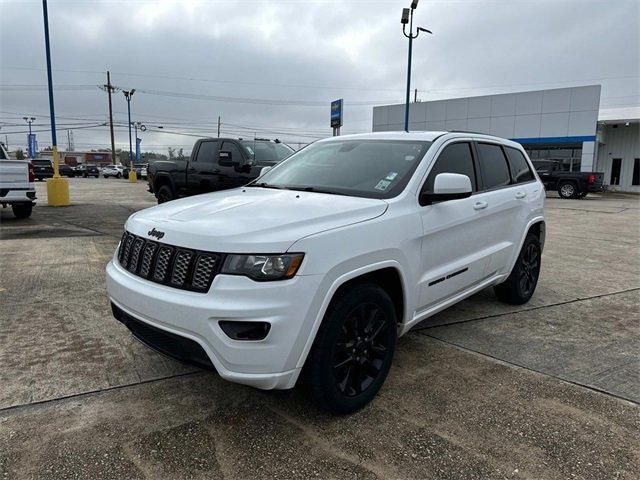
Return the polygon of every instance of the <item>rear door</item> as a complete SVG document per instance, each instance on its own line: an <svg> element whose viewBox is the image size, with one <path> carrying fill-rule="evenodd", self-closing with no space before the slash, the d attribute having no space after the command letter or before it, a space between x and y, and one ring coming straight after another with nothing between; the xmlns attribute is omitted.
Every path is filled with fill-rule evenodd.
<svg viewBox="0 0 640 480"><path fill-rule="evenodd" d="M218 146L219 141L213 140L204 140L199 143L197 151L192 160L188 163L187 172L188 194L198 194L208 192L214 190L219 180L220 174L220 169L217 162Z"/></svg>
<svg viewBox="0 0 640 480"><path fill-rule="evenodd" d="M478 161L482 177L482 190L478 195L473 207L482 213L483 226L481 230L485 238L489 260L486 267L485 277L489 277L504 270L508 264L512 254L519 244L522 232L522 215L526 210L524 202L527 194L526 190L512 181L510 170L504 147L500 144L487 141L482 141L475 144L478 155Z"/></svg>
<svg viewBox="0 0 640 480"><path fill-rule="evenodd" d="M455 140L444 145L439 152L433 165L420 191L432 191L436 175L442 173L456 173L466 175L471 179L474 194L467 198L440 202L421 207L420 214L423 228L420 291L421 310L425 310L448 298L469 288L483 279L488 258L487 250L490 246L487 240L488 227L484 225L485 211L473 208L479 202L478 191L481 181L474 158L472 142Z"/></svg>

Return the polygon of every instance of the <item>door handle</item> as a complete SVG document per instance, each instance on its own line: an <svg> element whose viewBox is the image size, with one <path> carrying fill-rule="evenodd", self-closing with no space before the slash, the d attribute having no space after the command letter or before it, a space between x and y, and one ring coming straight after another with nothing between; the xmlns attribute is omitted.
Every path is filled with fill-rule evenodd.
<svg viewBox="0 0 640 480"><path fill-rule="evenodd" d="M476 210L480 210L486 208L488 205L489 204L485 201L477 201L473 206L474 209Z"/></svg>
<svg viewBox="0 0 640 480"><path fill-rule="evenodd" d="M527 195L527 193L522 191L518 192L517 191L515 195L516 199L522 199L526 197Z"/></svg>

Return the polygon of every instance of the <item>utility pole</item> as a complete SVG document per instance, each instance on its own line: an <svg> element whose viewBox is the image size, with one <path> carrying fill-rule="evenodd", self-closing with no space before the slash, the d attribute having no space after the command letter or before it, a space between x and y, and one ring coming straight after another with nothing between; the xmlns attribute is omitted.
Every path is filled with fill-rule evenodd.
<svg viewBox="0 0 640 480"><path fill-rule="evenodd" d="M110 73L111 72L107 71L107 83L99 87L103 90L107 91L108 95L109 116L110 126L111 145L112 157L112 163L115 164L117 163L116 158L115 146L114 137L113 116L112 107L112 93L117 92L118 88L112 85L110 81Z"/></svg>
<svg viewBox="0 0 640 480"><path fill-rule="evenodd" d="M128 113L128 119L129 141L130 146L129 155L129 159L130 161L129 166L131 167L133 164L132 138L131 125L131 111L130 107L131 99L136 89L132 89L129 91L123 91L125 97L127 101Z"/></svg>
<svg viewBox="0 0 640 480"><path fill-rule="evenodd" d="M220 115L219 117L218 115L217 133L217 137L220 138L221 119Z"/></svg>

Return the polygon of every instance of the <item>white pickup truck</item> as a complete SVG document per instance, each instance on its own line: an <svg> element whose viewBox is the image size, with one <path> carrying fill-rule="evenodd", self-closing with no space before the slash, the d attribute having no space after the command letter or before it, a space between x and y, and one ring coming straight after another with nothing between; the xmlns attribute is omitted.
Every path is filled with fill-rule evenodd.
<svg viewBox="0 0 640 480"><path fill-rule="evenodd" d="M29 160L14 160L10 159L3 145L0 144L0 204L4 207L11 205L14 215L18 218L26 218L30 217L36 198L35 184L34 182L35 178L33 168Z"/></svg>

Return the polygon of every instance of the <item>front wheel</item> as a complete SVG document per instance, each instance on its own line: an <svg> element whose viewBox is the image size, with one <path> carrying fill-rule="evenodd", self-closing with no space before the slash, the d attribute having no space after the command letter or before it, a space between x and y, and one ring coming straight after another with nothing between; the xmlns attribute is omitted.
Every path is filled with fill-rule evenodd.
<svg viewBox="0 0 640 480"><path fill-rule="evenodd" d="M104 174L103 175L103 176L105 179L108 178L108 175Z"/></svg>
<svg viewBox="0 0 640 480"><path fill-rule="evenodd" d="M510 275L505 282L494 287L495 295L502 301L511 304L519 305L528 302L535 290L538 281L541 265L541 255L542 251L539 239L535 234L528 234L523 244L522 248Z"/></svg>
<svg viewBox="0 0 640 480"><path fill-rule="evenodd" d="M350 413L363 407L373 399L385 381L391 365L397 337L397 319L393 303L386 291L374 284L361 284L352 288L333 301L327 312L317 335L305 367L312 398L323 409L337 413Z"/></svg>
<svg viewBox="0 0 640 480"><path fill-rule="evenodd" d="M16 218L21 219L29 218L32 214L33 204L29 203L23 204L16 204L12 205L12 210Z"/></svg>
<svg viewBox="0 0 640 480"><path fill-rule="evenodd" d="M171 188L167 185L162 185L159 189L156 195L157 200L158 204L160 204L173 200L174 198L173 192Z"/></svg>
<svg viewBox="0 0 640 480"><path fill-rule="evenodd" d="M119 171L116 175L116 179L117 177L118 179L122 177L122 175Z"/></svg>

